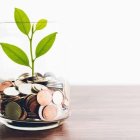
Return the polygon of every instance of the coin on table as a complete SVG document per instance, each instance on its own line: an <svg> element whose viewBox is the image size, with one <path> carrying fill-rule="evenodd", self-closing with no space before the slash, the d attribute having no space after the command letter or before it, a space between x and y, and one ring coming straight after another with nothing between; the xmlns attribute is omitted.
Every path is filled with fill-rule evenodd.
<svg viewBox="0 0 140 140"><path fill-rule="evenodd" d="M52 99L54 104L58 105L62 104L63 98L63 93L62 92L58 90L59 91L55 91L53 94L53 99Z"/></svg>
<svg viewBox="0 0 140 140"><path fill-rule="evenodd" d="M5 108L5 116L10 119L14 120L18 120L21 116L22 112L22 108L19 106L21 105L19 105L15 102L11 102L7 104Z"/></svg>
<svg viewBox="0 0 140 140"><path fill-rule="evenodd" d="M52 91L47 88L48 89L42 90L37 94L37 100L40 105L45 106L50 104L52 100Z"/></svg>
<svg viewBox="0 0 140 140"><path fill-rule="evenodd" d="M1 83L0 84L0 91L2 91L8 87L12 86L13 85L12 81L5 81Z"/></svg>
<svg viewBox="0 0 140 140"><path fill-rule="evenodd" d="M31 88L32 90L32 84L28 84L30 83L26 84L21 84L18 86L18 90L23 94L26 94L27 95L32 93Z"/></svg>
<svg viewBox="0 0 140 140"><path fill-rule="evenodd" d="M20 92L16 90L15 87L9 87L7 88L3 91L5 95L10 96L17 96L19 93Z"/></svg>
<svg viewBox="0 0 140 140"><path fill-rule="evenodd" d="M51 121L55 120L56 117L58 112L56 111L58 111L56 106L52 104L53 105L44 106L46 107L41 106L39 109L39 115L40 119L47 121Z"/></svg>

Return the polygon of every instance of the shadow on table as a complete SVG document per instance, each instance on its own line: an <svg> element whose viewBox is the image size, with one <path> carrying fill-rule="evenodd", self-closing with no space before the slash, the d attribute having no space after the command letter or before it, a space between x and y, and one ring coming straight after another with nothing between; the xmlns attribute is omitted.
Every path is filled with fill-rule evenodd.
<svg viewBox="0 0 140 140"><path fill-rule="evenodd" d="M36 131L21 131L8 128L6 126L2 125L1 124L0 135L0 140L57 140L55 139L60 140L68 140L69 138L69 133L67 129L67 125L65 124L62 125L56 128L48 130Z"/></svg>

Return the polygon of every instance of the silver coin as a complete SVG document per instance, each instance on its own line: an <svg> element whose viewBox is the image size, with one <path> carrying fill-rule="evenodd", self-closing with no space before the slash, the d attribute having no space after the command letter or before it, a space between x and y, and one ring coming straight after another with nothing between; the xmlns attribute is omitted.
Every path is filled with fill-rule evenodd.
<svg viewBox="0 0 140 140"><path fill-rule="evenodd" d="M43 85L39 84L32 84L32 89L37 92L38 92L44 89L47 89L47 87Z"/></svg>
<svg viewBox="0 0 140 140"><path fill-rule="evenodd" d="M47 87L55 88L62 89L63 89L63 83L59 81L55 80L56 81L48 81Z"/></svg>
<svg viewBox="0 0 140 140"><path fill-rule="evenodd" d="M63 100L63 93L60 91L55 91L53 94L53 103L57 105L61 105Z"/></svg>
<svg viewBox="0 0 140 140"><path fill-rule="evenodd" d="M34 75L35 77L39 77L43 78L43 75L39 73L35 73Z"/></svg>
<svg viewBox="0 0 140 140"><path fill-rule="evenodd" d="M40 119L45 121L45 120L42 113L44 108L44 106L40 106L38 112L38 116L39 114Z"/></svg>
<svg viewBox="0 0 140 140"><path fill-rule="evenodd" d="M24 73L18 77L18 79L23 80L28 78L32 76L28 73Z"/></svg>
<svg viewBox="0 0 140 140"><path fill-rule="evenodd" d="M32 93L32 89L31 91L32 87L32 84L27 83L29 84L27 84L26 82L25 84L21 84L18 86L18 90L22 93L27 95Z"/></svg>
<svg viewBox="0 0 140 140"><path fill-rule="evenodd" d="M62 116L63 114L63 109L61 105L57 105L57 108L58 112L56 118L57 119L62 118L60 117L64 117Z"/></svg>
<svg viewBox="0 0 140 140"><path fill-rule="evenodd" d="M49 82L45 79L38 79L34 80L34 83L44 85L46 86L48 83Z"/></svg>
<svg viewBox="0 0 140 140"><path fill-rule="evenodd" d="M16 80L15 79L14 84L17 88L19 85L25 83L21 80Z"/></svg>
<svg viewBox="0 0 140 140"><path fill-rule="evenodd" d="M50 72L46 72L44 75L44 77L54 77L55 79L55 75L54 74Z"/></svg>
<svg viewBox="0 0 140 140"><path fill-rule="evenodd" d="M17 96L19 93L20 92L16 90L15 87L9 87L7 88L3 91L5 95L10 96Z"/></svg>

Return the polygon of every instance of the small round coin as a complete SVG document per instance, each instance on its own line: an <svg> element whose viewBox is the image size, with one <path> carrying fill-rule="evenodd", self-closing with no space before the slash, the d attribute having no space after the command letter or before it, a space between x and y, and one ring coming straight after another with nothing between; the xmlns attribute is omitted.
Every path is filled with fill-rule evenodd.
<svg viewBox="0 0 140 140"><path fill-rule="evenodd" d="M18 77L18 79L23 80L30 77L31 75L28 73L24 73Z"/></svg>
<svg viewBox="0 0 140 140"><path fill-rule="evenodd" d="M21 117L22 111L21 107L15 102L11 102L7 104L5 108L5 116L10 119L15 120L17 120Z"/></svg>
<svg viewBox="0 0 140 140"><path fill-rule="evenodd" d="M16 90L15 87L9 87L7 88L3 91L5 95L10 96L17 96L19 93L20 92Z"/></svg>
<svg viewBox="0 0 140 140"><path fill-rule="evenodd" d="M20 120L25 120L27 117L27 113L25 109L23 107L22 110L22 114L20 118Z"/></svg>
<svg viewBox="0 0 140 140"><path fill-rule="evenodd" d="M30 83L26 84L21 84L19 85L18 90L22 93L27 95L32 93L31 91L32 87L32 84L28 84Z"/></svg>
<svg viewBox="0 0 140 140"><path fill-rule="evenodd" d="M62 103L63 99L63 93L60 91L55 91L53 94L53 103L57 105L60 105Z"/></svg>
<svg viewBox="0 0 140 140"><path fill-rule="evenodd" d="M12 81L5 81L1 83L0 84L0 91L5 91L3 90L7 88L8 87L9 87L13 85Z"/></svg>
<svg viewBox="0 0 140 140"><path fill-rule="evenodd" d="M32 84L32 89L37 92L38 92L44 89L47 89L47 87L43 85L39 84Z"/></svg>
<svg viewBox="0 0 140 140"><path fill-rule="evenodd" d="M40 105L45 106L50 104L52 100L52 91L47 88L48 89L42 90L37 94L37 100Z"/></svg>
<svg viewBox="0 0 140 140"><path fill-rule="evenodd" d="M45 107L44 108L42 114L43 114L43 118L47 121L51 121L55 120L55 119L57 115L57 111L58 111L56 106L54 105L49 105Z"/></svg>

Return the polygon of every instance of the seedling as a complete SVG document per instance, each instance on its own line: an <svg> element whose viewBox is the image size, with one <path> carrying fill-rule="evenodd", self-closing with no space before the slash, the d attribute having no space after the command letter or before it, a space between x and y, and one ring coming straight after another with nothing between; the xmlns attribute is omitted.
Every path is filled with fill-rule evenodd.
<svg viewBox="0 0 140 140"><path fill-rule="evenodd" d="M11 44L7 43L4 42L0 43L3 50L8 57L16 63L20 64L21 65L27 66L27 67L31 68L32 72L32 77L34 76L35 60L41 56L47 53L53 45L56 37L57 32L52 33L46 36L37 44L35 52L35 55L33 55L33 45L32 45L34 34L38 31L44 29L47 25L47 20L45 19L41 19L35 24L31 23L30 20L27 15L23 10L16 8L15 7L14 16L15 22L19 30L25 35L26 35L29 42L30 56L30 60L27 55L21 48Z"/></svg>

